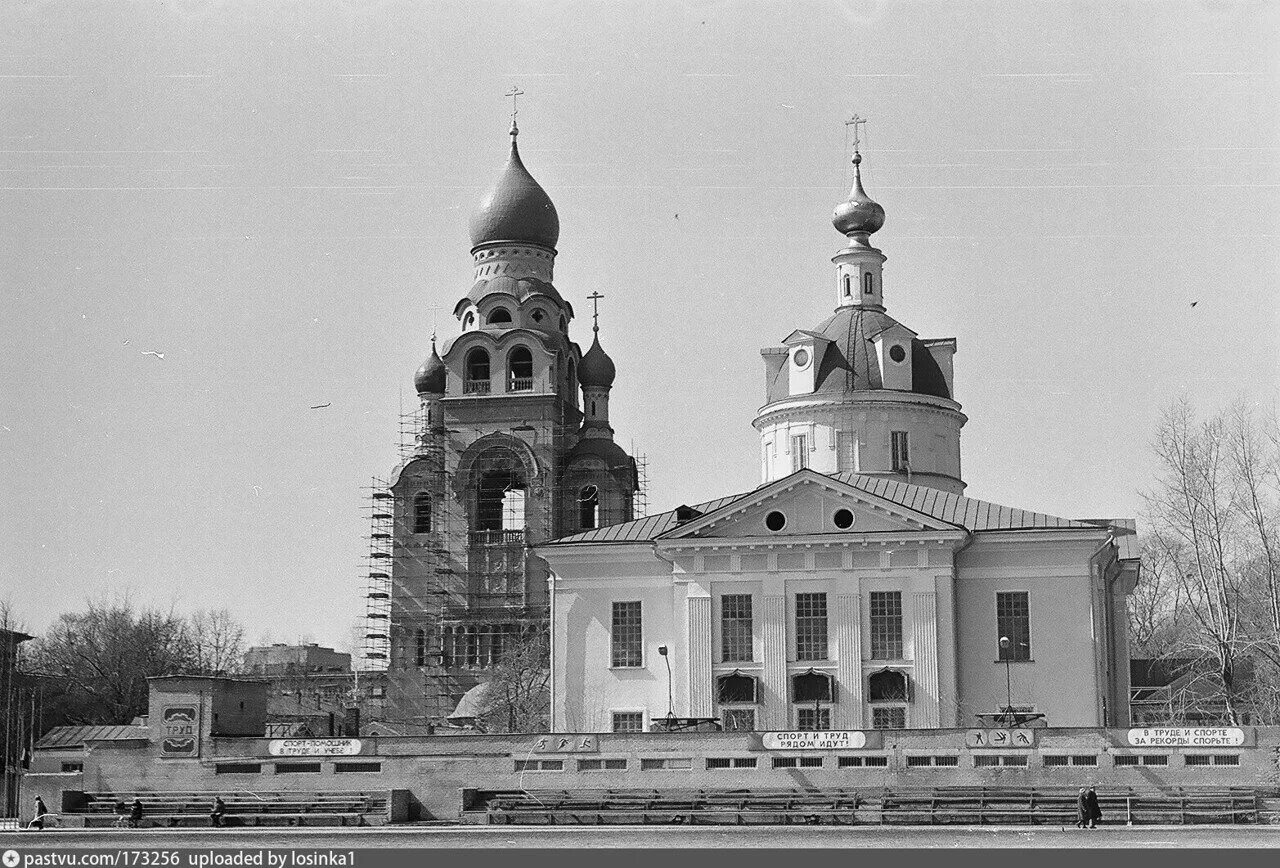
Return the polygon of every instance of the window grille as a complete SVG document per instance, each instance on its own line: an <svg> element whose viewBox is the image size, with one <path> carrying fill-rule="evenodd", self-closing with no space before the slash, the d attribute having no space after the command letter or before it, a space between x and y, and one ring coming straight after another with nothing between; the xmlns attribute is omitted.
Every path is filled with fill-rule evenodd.
<svg viewBox="0 0 1280 868"><path fill-rule="evenodd" d="M922 756L908 755L906 758L906 767L916 767L931 766L932 764L933 757L929 756Z"/></svg>
<svg viewBox="0 0 1280 868"><path fill-rule="evenodd" d="M823 765L823 756L802 756L800 759L799 764L801 768L821 768Z"/></svg>
<svg viewBox="0 0 1280 868"><path fill-rule="evenodd" d="M383 770L381 762L340 762L335 764L334 769L334 773L379 773Z"/></svg>
<svg viewBox="0 0 1280 868"><path fill-rule="evenodd" d="M613 732L617 733L624 732L643 732L643 721L644 717L643 712L614 712L612 716Z"/></svg>
<svg viewBox="0 0 1280 868"><path fill-rule="evenodd" d="M830 708L802 707L797 707L797 728L802 731L811 732L822 732L830 730Z"/></svg>
<svg viewBox="0 0 1280 868"><path fill-rule="evenodd" d="M857 433L852 431L838 431L837 436L837 472L857 472Z"/></svg>
<svg viewBox="0 0 1280 868"><path fill-rule="evenodd" d="M903 659L902 605L901 592L895 591L872 591L870 597L871 659Z"/></svg>
<svg viewBox="0 0 1280 868"><path fill-rule="evenodd" d="M689 758L641 758L641 771L662 770L692 770L692 760Z"/></svg>
<svg viewBox="0 0 1280 868"><path fill-rule="evenodd" d="M1141 755L1141 762L1143 766L1168 766L1169 755Z"/></svg>
<svg viewBox="0 0 1280 868"><path fill-rule="evenodd" d="M809 466L809 452L808 439L807 435L793 435L791 439L792 463L792 471L794 472Z"/></svg>
<svg viewBox="0 0 1280 868"><path fill-rule="evenodd" d="M798 757L774 757L772 760L772 768L794 768L798 766Z"/></svg>
<svg viewBox="0 0 1280 868"><path fill-rule="evenodd" d="M642 617L640 600L628 602L614 602L612 606L612 667L642 667Z"/></svg>
<svg viewBox="0 0 1280 868"><path fill-rule="evenodd" d="M893 471L903 471L909 468L909 443L908 432L894 430L891 434L892 467Z"/></svg>
<svg viewBox="0 0 1280 868"><path fill-rule="evenodd" d="M414 498L413 533L429 533L432 529L431 496L429 492L423 491L416 494Z"/></svg>
<svg viewBox="0 0 1280 868"><path fill-rule="evenodd" d="M996 596L997 624L998 638L1009 638L1008 647L1004 647L1002 643L998 643L999 660L1023 661L1031 659L1029 623L1029 593L1019 592L998 592Z"/></svg>
<svg viewBox="0 0 1280 868"><path fill-rule="evenodd" d="M723 661L750 661L754 660L753 637L753 619L752 598L751 594L730 594L721 596L721 623L722 657Z"/></svg>
<svg viewBox="0 0 1280 868"><path fill-rule="evenodd" d="M321 773L321 763L316 762L314 763L276 763L273 770L276 774L299 773Z"/></svg>
<svg viewBox="0 0 1280 868"><path fill-rule="evenodd" d="M827 623L827 602L825 593L800 593L795 596L796 614L796 626L797 660L825 660L828 656Z"/></svg>
<svg viewBox="0 0 1280 868"><path fill-rule="evenodd" d="M892 707L877 707L872 709L872 719L873 729L880 730L906 729L906 708L901 706Z"/></svg>
<svg viewBox="0 0 1280 868"><path fill-rule="evenodd" d="M1062 766L1067 766L1069 758L1065 755L1045 755L1043 758L1043 765L1047 767ZM1135 763L1136 765L1136 757L1133 757Z"/></svg>
<svg viewBox="0 0 1280 868"><path fill-rule="evenodd" d="M734 708L721 710L724 730L731 732L746 732L755 730L755 709L747 709Z"/></svg>

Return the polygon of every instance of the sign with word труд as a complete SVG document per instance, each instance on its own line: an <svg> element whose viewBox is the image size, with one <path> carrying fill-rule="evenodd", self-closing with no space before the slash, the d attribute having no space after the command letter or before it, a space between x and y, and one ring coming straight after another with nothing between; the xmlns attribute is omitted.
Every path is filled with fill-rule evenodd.
<svg viewBox="0 0 1280 868"><path fill-rule="evenodd" d="M768 750L809 750L832 749L856 749L864 747L866 743L866 734L860 731L832 731L796 732L767 732L762 734L762 746Z"/></svg>

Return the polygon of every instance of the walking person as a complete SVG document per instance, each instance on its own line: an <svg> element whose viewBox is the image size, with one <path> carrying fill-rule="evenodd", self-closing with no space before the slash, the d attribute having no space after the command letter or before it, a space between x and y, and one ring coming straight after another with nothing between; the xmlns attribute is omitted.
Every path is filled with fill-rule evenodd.
<svg viewBox="0 0 1280 868"><path fill-rule="evenodd" d="M49 813L45 804L41 796L36 796L33 818L28 828L35 830L43 830L46 817Z"/></svg>
<svg viewBox="0 0 1280 868"><path fill-rule="evenodd" d="M1091 815L1088 802L1087 791L1085 787L1080 787L1077 800L1077 820L1076 827L1082 829L1087 827Z"/></svg>
<svg viewBox="0 0 1280 868"><path fill-rule="evenodd" d="M210 816L212 827L224 827L223 818L226 812L226 807L223 801L220 797L215 797Z"/></svg>
<svg viewBox="0 0 1280 868"><path fill-rule="evenodd" d="M139 828L144 814L143 805L139 798L135 797L131 805L129 815L129 824L130 828Z"/></svg>
<svg viewBox="0 0 1280 868"><path fill-rule="evenodd" d="M1088 810L1088 828L1093 829L1097 827L1095 823L1102 818L1102 814L1096 792L1093 786L1089 786L1086 795L1086 802Z"/></svg>

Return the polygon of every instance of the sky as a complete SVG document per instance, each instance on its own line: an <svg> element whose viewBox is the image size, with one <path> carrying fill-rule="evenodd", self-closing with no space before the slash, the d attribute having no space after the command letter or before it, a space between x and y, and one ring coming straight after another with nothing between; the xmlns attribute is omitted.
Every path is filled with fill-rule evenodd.
<svg viewBox="0 0 1280 868"><path fill-rule="evenodd" d="M367 486L398 463L398 415L413 406L412 372L429 353L430 333L457 334L452 308L472 283L466 218L505 161L512 84L520 85L521 156L556 204L562 226L555 285L579 312L570 335L590 345L589 293L601 292L601 340L618 367L610 411L618 442L647 457L651 512L751 489L759 483L758 440L750 422L764 399L762 349L827 318L833 306L830 258L844 242L828 221L850 184L845 119L863 115L864 186L888 213L880 233L887 312L924 337L957 337L955 392L969 418L961 439L968 496L1069 517L1139 516L1155 469L1149 446L1162 409L1181 396L1208 414L1239 399L1269 409L1280 393L1280 8L1270 3L1055 2L559 3L207 2L10 3L0 26L0 589L30 633L106 594L184 612L227 607L245 625L249 642L311 640L347 648L363 605Z"/></svg>

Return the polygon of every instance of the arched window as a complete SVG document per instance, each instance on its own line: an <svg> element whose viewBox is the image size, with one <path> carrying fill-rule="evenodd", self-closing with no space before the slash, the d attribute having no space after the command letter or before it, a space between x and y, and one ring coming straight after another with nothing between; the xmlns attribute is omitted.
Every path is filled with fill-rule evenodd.
<svg viewBox="0 0 1280 868"><path fill-rule="evenodd" d="M845 274L844 279L844 296L851 296L851 276Z"/></svg>
<svg viewBox="0 0 1280 868"><path fill-rule="evenodd" d="M721 703L757 703L757 681L754 677L742 674L735 670L733 674L722 676L717 679L717 700Z"/></svg>
<svg viewBox="0 0 1280 868"><path fill-rule="evenodd" d="M868 702L905 702L909 701L907 674L897 670L883 669L871 675L868 680Z"/></svg>
<svg viewBox="0 0 1280 868"><path fill-rule="evenodd" d="M455 650L453 646L454 636L454 628L450 627L445 627L442 632L442 658L441 665L445 668L451 668L453 665L454 653Z"/></svg>
<svg viewBox="0 0 1280 868"><path fill-rule="evenodd" d="M512 350L508 358L508 391L528 391L533 389L533 359L530 351L527 347L520 346Z"/></svg>
<svg viewBox="0 0 1280 868"><path fill-rule="evenodd" d="M564 315L561 315L559 319L559 327L561 332L567 332L567 321Z"/></svg>
<svg viewBox="0 0 1280 868"><path fill-rule="evenodd" d="M486 350L479 348L474 348L466 355L465 369L464 394L486 394L490 392L490 357Z"/></svg>
<svg viewBox="0 0 1280 868"><path fill-rule="evenodd" d="M469 330L474 327L476 320L474 312L468 312L465 316L463 322L463 330Z"/></svg>
<svg viewBox="0 0 1280 868"><path fill-rule="evenodd" d="M415 631L415 664L418 666L425 666L427 658L427 641L425 629L420 628Z"/></svg>
<svg viewBox="0 0 1280 868"><path fill-rule="evenodd" d="M811 669L806 672L793 677L792 682L793 694L792 701L797 704L810 703L822 701L833 702L833 679L829 674L823 673Z"/></svg>
<svg viewBox="0 0 1280 868"><path fill-rule="evenodd" d="M500 307L493 310L489 315L487 321L489 325L495 325L510 324L512 321L511 313L505 308Z"/></svg>
<svg viewBox="0 0 1280 868"><path fill-rule="evenodd" d="M873 294L873 285L874 279L871 272L866 272L863 277L863 288L864 294Z"/></svg>
<svg viewBox="0 0 1280 868"><path fill-rule="evenodd" d="M567 368L567 372L568 386L571 393L575 391L577 387L576 374L576 367L574 359L572 357L568 359Z"/></svg>
<svg viewBox="0 0 1280 868"><path fill-rule="evenodd" d="M413 517L413 533L427 533L432 531L431 497L429 492L423 491L415 495L413 503L414 508Z"/></svg>
<svg viewBox="0 0 1280 868"><path fill-rule="evenodd" d="M579 518L580 528L584 530L593 529L598 526L599 512L599 494L598 487L592 483L581 489L579 493Z"/></svg>

